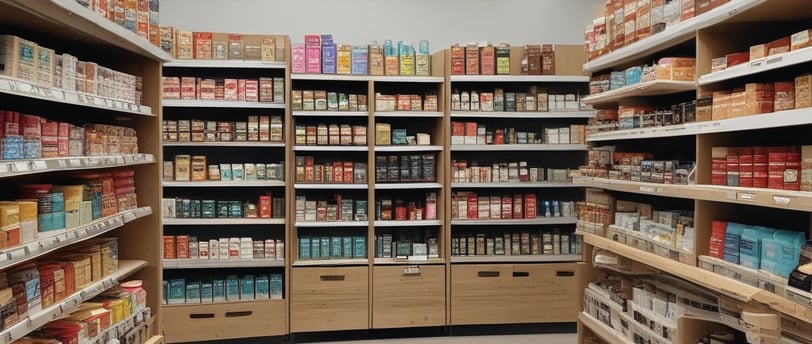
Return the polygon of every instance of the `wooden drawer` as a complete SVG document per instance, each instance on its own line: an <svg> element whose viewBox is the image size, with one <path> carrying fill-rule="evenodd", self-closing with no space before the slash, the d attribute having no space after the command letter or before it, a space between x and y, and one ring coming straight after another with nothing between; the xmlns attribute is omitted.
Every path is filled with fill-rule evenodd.
<svg viewBox="0 0 812 344"><path fill-rule="evenodd" d="M445 266L439 265L419 266L420 272L413 274L404 274L404 266L375 266L373 272L373 299L372 328L381 328L412 327L445 326Z"/></svg>
<svg viewBox="0 0 812 344"><path fill-rule="evenodd" d="M291 288L291 332L307 332L360 329L369 329L369 294L368 267L362 267L298 267L292 269Z"/></svg>
<svg viewBox="0 0 812 344"><path fill-rule="evenodd" d="M451 282L451 325L512 323L510 308L513 288L512 265L452 265Z"/></svg>
<svg viewBox="0 0 812 344"><path fill-rule="evenodd" d="M578 304L577 299L577 292L576 263L557 263L553 264L541 264L513 265L513 310L512 315L514 323L572 322L576 321Z"/></svg>
<svg viewBox="0 0 812 344"><path fill-rule="evenodd" d="M287 330L286 317L286 300L264 300L258 301L233 302L216 304L182 305L162 306L164 335L167 343L185 342L285 335Z"/></svg>

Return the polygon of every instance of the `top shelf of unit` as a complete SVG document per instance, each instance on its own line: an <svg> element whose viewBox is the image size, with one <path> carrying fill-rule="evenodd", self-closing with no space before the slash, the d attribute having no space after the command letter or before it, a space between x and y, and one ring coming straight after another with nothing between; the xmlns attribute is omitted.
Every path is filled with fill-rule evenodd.
<svg viewBox="0 0 812 344"><path fill-rule="evenodd" d="M95 45L101 44L115 46L156 61L171 61L170 55L147 40L103 17L89 8L85 8L74 0L0 0L0 21L7 24L9 23L16 24L45 32L49 35L58 36L68 39L80 39Z"/></svg>
<svg viewBox="0 0 812 344"><path fill-rule="evenodd" d="M702 75L698 80L698 84L701 86L757 74L777 69L784 68L812 61L812 47L808 47L802 49L756 59L750 61L745 63L730 67L720 71Z"/></svg>
<svg viewBox="0 0 812 344"><path fill-rule="evenodd" d="M450 75L450 82L527 82L544 83L561 82L584 83L589 81L589 76L565 75Z"/></svg>
<svg viewBox="0 0 812 344"><path fill-rule="evenodd" d="M695 37L697 30L715 25L723 22L761 4L765 4L768 0L732 0L727 3L694 18L666 28L663 32L651 36L647 38L620 48L612 52L588 62L583 65L584 72L592 73L626 63L631 61L678 45Z"/></svg>
<svg viewBox="0 0 812 344"><path fill-rule="evenodd" d="M227 68L250 69L286 69L286 62L264 61L232 60L173 60L163 64L163 67L172 68Z"/></svg>
<svg viewBox="0 0 812 344"><path fill-rule="evenodd" d="M410 83L441 83L445 81L444 77L426 76L383 76L363 75L341 74L291 74L291 80L305 80L328 81L362 81L387 82Z"/></svg>

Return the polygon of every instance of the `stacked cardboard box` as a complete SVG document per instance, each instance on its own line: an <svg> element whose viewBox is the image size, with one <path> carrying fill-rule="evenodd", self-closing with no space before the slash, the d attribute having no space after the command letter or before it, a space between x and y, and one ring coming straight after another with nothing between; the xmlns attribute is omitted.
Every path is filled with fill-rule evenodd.
<svg viewBox="0 0 812 344"><path fill-rule="evenodd" d="M431 75L431 57L429 51L429 42L424 40L419 42L417 48L407 42L399 41L385 40L383 46L376 43L368 45L355 45L334 43L331 33L321 35L305 35L303 44L291 44L291 73L304 74L334 74L427 76Z"/></svg>

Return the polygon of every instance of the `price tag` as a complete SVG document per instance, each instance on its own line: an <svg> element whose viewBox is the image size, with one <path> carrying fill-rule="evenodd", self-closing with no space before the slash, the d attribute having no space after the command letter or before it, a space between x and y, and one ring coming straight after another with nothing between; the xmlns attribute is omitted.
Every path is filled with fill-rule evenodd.
<svg viewBox="0 0 812 344"><path fill-rule="evenodd" d="M19 92L20 90L20 84L18 81L12 80L7 80L7 86L9 90Z"/></svg>
<svg viewBox="0 0 812 344"><path fill-rule="evenodd" d="M743 200L755 200L756 196L755 194L749 193L738 193L738 199Z"/></svg>
<svg viewBox="0 0 812 344"><path fill-rule="evenodd" d="M779 196L773 196L773 200L775 204L780 205L787 205L789 204L791 200L789 197Z"/></svg>
<svg viewBox="0 0 812 344"><path fill-rule="evenodd" d="M48 168L46 161L42 160L38 160L33 162L33 169L36 170L44 170Z"/></svg>
<svg viewBox="0 0 812 344"><path fill-rule="evenodd" d="M14 162L12 166L12 170L16 172L26 172L30 170L30 167L28 162L24 161L19 161L21 162Z"/></svg>
<svg viewBox="0 0 812 344"><path fill-rule="evenodd" d="M121 101L113 100L112 103L112 107L117 109L121 109L123 106Z"/></svg>
<svg viewBox="0 0 812 344"><path fill-rule="evenodd" d="M59 235L58 234L57 239L59 242L63 242L68 240L68 237L66 233L63 233Z"/></svg>
<svg viewBox="0 0 812 344"><path fill-rule="evenodd" d="M738 193L734 191L730 191L726 192L726 198L729 199L734 200L738 198Z"/></svg>
<svg viewBox="0 0 812 344"><path fill-rule="evenodd" d="M82 166L82 162L81 159L70 159L69 162L70 166L73 167L80 167Z"/></svg>
<svg viewBox="0 0 812 344"><path fill-rule="evenodd" d="M640 191L645 192L652 192L650 193L656 192L656 187L650 186L640 186Z"/></svg>
<svg viewBox="0 0 812 344"><path fill-rule="evenodd" d="M419 266L413 265L412 266L408 266L404 267L403 272L403 274L408 275L420 274L421 273L420 268Z"/></svg>
<svg viewBox="0 0 812 344"><path fill-rule="evenodd" d="M0 164L0 173L8 173L10 170L10 165L8 164L2 163L4 164Z"/></svg>
<svg viewBox="0 0 812 344"><path fill-rule="evenodd" d="M30 86L29 93L35 96L54 98L55 96L51 88L43 87L31 84Z"/></svg>
<svg viewBox="0 0 812 344"><path fill-rule="evenodd" d="M4 254L0 254L0 262L6 261L10 259L10 257L8 253L2 253Z"/></svg>
<svg viewBox="0 0 812 344"><path fill-rule="evenodd" d="M761 67L764 65L765 59L761 58L750 62L749 65L752 68L756 68Z"/></svg>
<svg viewBox="0 0 812 344"><path fill-rule="evenodd" d="M79 237L83 237L87 236L87 228L81 228L81 229L77 231L78 238Z"/></svg>
<svg viewBox="0 0 812 344"><path fill-rule="evenodd" d="M783 60L783 56L775 56L777 57L773 57L766 60L766 64L768 65L782 62Z"/></svg>
<svg viewBox="0 0 812 344"><path fill-rule="evenodd" d="M115 158L115 163L121 165L119 164L124 164L125 162L125 160L123 156L120 156Z"/></svg>
<svg viewBox="0 0 812 344"><path fill-rule="evenodd" d="M31 254L35 253L39 251L40 247L39 243L35 242L34 242L26 245L26 249L29 254Z"/></svg>
<svg viewBox="0 0 812 344"><path fill-rule="evenodd" d="M99 164L100 162L98 158L88 158L87 161L88 165L93 166L95 166Z"/></svg>
<svg viewBox="0 0 812 344"><path fill-rule="evenodd" d="M10 259L14 260L17 259L24 257L26 254L26 249L24 248L19 248L9 252Z"/></svg>
<svg viewBox="0 0 812 344"><path fill-rule="evenodd" d="M57 161L59 169L60 168L67 168L67 161L63 159L60 159Z"/></svg>

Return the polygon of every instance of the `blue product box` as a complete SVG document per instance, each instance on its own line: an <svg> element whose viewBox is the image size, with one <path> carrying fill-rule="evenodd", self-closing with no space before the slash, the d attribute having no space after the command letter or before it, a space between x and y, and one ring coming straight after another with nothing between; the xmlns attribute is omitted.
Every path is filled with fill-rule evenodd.
<svg viewBox="0 0 812 344"><path fill-rule="evenodd" d="M23 145L23 159L36 159L42 157L42 146L40 141L24 141L22 147Z"/></svg>
<svg viewBox="0 0 812 344"><path fill-rule="evenodd" d="M255 299L255 279L253 275L247 275L240 279L240 300L251 300Z"/></svg>
<svg viewBox="0 0 812 344"><path fill-rule="evenodd" d="M62 212L55 212L51 213L51 217L54 231L55 230L66 229L66 216L64 211L60 211Z"/></svg>
<svg viewBox="0 0 812 344"><path fill-rule="evenodd" d="M312 259L320 259L321 257L321 242L320 237L312 237L311 240L310 250Z"/></svg>
<svg viewBox="0 0 812 344"><path fill-rule="evenodd" d="M201 303L200 282L189 282L186 286L186 303Z"/></svg>
<svg viewBox="0 0 812 344"><path fill-rule="evenodd" d="M323 39L322 48L322 74L336 74L336 65L337 61L336 59L337 53L337 44L330 42L325 42Z"/></svg>
<svg viewBox="0 0 812 344"><path fill-rule="evenodd" d="M353 45L351 55L352 61L351 70L351 74L365 75L368 74L368 47L364 45Z"/></svg>
<svg viewBox="0 0 812 344"><path fill-rule="evenodd" d="M774 230L763 227L749 226L745 226L741 235L739 252L741 265L747 267L754 269L760 269L761 247L761 240L765 238L772 238Z"/></svg>
<svg viewBox="0 0 812 344"><path fill-rule="evenodd" d="M92 214L93 220L94 220L98 219L102 217L102 197L101 193L93 193L91 199Z"/></svg>
<svg viewBox="0 0 812 344"><path fill-rule="evenodd" d="M11 135L3 138L3 150L2 154L3 160L14 160L23 159L23 140L22 136L18 135Z"/></svg>
<svg viewBox="0 0 812 344"><path fill-rule="evenodd" d="M330 246L331 258L335 259L339 259L342 258L342 253L343 249L342 238L339 236L334 236L330 238Z"/></svg>
<svg viewBox="0 0 812 344"><path fill-rule="evenodd" d="M320 257L323 258L330 258L330 237L324 236L323 235L320 239Z"/></svg>
<svg viewBox="0 0 812 344"><path fill-rule="evenodd" d="M271 274L270 279L270 291L271 299L283 299L283 278L282 274Z"/></svg>
<svg viewBox="0 0 812 344"><path fill-rule="evenodd" d="M625 74L623 71L615 71L610 73L610 90L612 90L620 88L626 85Z"/></svg>
<svg viewBox="0 0 812 344"><path fill-rule="evenodd" d="M299 259L302 260L307 260L311 259L311 239L312 238L304 236L306 237L300 237L299 240Z"/></svg>
<svg viewBox="0 0 812 344"><path fill-rule="evenodd" d="M640 83L641 78L642 74L642 67L638 66L633 67L629 68L625 71L625 85L630 85L638 83Z"/></svg>
<svg viewBox="0 0 812 344"><path fill-rule="evenodd" d="M185 279L171 279L169 282L169 289L168 304L181 304L186 302L186 296Z"/></svg>
<svg viewBox="0 0 812 344"><path fill-rule="evenodd" d="M210 283L201 283L200 290L201 290L200 295L201 293L201 302L204 303L209 303L213 302L213 288L212 283L208 282Z"/></svg>
<svg viewBox="0 0 812 344"><path fill-rule="evenodd" d="M405 129L394 129L393 128L391 138L392 136L392 145L404 145L408 144L407 139L407 130Z"/></svg>
<svg viewBox="0 0 812 344"><path fill-rule="evenodd" d="M352 237L344 236L342 238L343 254L343 258L351 259L352 258L353 248L353 241Z"/></svg>
<svg viewBox="0 0 812 344"><path fill-rule="evenodd" d="M366 258L366 237L360 236L355 236L353 240L354 243L353 258Z"/></svg>
<svg viewBox="0 0 812 344"><path fill-rule="evenodd" d="M216 302L222 302L226 301L225 292L225 280L221 279L216 279L212 281L212 285L213 301Z"/></svg>
<svg viewBox="0 0 812 344"><path fill-rule="evenodd" d="M55 230L53 218L53 213L46 213L44 214L38 214L38 232L47 232Z"/></svg>
<svg viewBox="0 0 812 344"><path fill-rule="evenodd" d="M732 263L739 264L739 259L740 241L744 226L741 224L730 222L728 225L725 235L724 252L724 260Z"/></svg>

